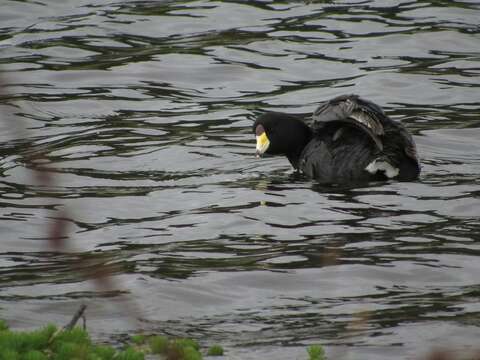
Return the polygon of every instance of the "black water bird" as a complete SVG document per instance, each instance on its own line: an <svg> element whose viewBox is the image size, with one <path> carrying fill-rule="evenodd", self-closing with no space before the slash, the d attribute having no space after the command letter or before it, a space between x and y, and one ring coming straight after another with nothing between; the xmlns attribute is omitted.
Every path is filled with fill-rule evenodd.
<svg viewBox="0 0 480 360"><path fill-rule="evenodd" d="M256 136L256 153L258 157L265 154L276 155L285 155L295 169L309 177L324 183L342 183L372 181L395 179L401 181L412 181L419 177L420 167L415 144L412 137L403 125L389 118L379 106L356 95L343 95L320 104L313 114L311 126L307 125L300 116L277 112L268 112L258 116L252 128Z"/></svg>

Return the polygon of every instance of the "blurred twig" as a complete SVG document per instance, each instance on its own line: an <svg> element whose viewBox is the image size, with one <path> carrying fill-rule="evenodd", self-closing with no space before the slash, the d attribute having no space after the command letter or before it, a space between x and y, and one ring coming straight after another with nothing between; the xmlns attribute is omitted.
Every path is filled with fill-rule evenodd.
<svg viewBox="0 0 480 360"><path fill-rule="evenodd" d="M78 257L77 260L72 262L70 271L74 272L84 278L92 280L96 287L99 291L112 292L121 288L120 284L113 277L116 267L107 264L106 260L100 261ZM73 241L73 237L69 235L70 212L64 204L58 211L58 215L47 222L47 245L57 252L69 252L74 251ZM28 151L24 152L22 157L25 168L32 169L35 183L40 187L47 189L58 186L54 171L49 171L54 165L49 162L47 156L47 148L42 151L32 151L33 143ZM28 142L31 137L31 135L19 117L13 117L10 122L12 122L12 129L17 139L24 139ZM122 301L120 306L124 307L124 313L129 314L131 319L138 319L142 318L141 310L130 296ZM0 100L8 98L4 86L4 75L0 73ZM74 325L83 314L85 310L86 305L82 305L70 323ZM49 169L40 164L49 164ZM13 104L15 107L19 104Z"/></svg>
<svg viewBox="0 0 480 360"><path fill-rule="evenodd" d="M76 324L81 317L83 320L83 326L85 330L85 327L86 321L84 313L87 307L85 304L82 304L74 315L69 323L63 327L63 330L71 330Z"/></svg>

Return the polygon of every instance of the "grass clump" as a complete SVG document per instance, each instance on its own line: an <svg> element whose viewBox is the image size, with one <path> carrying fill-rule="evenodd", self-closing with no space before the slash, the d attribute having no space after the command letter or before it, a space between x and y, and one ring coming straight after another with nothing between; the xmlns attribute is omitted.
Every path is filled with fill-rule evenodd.
<svg viewBox="0 0 480 360"><path fill-rule="evenodd" d="M94 348L93 352L96 356L103 360L113 360L116 354L116 350L109 346L98 345Z"/></svg>
<svg viewBox="0 0 480 360"><path fill-rule="evenodd" d="M182 338L170 340L164 336L153 336L148 339L148 342L151 353L163 356L162 359L171 360L200 360L203 358L201 353L199 344L194 339Z"/></svg>
<svg viewBox="0 0 480 360"><path fill-rule="evenodd" d="M56 326L52 325L48 325L38 330L30 331L11 331L4 321L0 321L0 360L69 360L73 359L84 360L111 360L115 359L126 360L143 360L144 356L142 352L131 349L119 352L112 348L107 346L97 346L93 344L88 334L85 330L78 328L74 328L68 331L58 330Z"/></svg>
<svg viewBox="0 0 480 360"><path fill-rule="evenodd" d="M307 351L309 355L309 360L326 360L325 353L323 347L320 345L312 345L307 348Z"/></svg>
<svg viewBox="0 0 480 360"><path fill-rule="evenodd" d="M169 341L166 336L154 336L149 339L150 350L151 348L152 353L157 354L164 354L168 351Z"/></svg>
<svg viewBox="0 0 480 360"><path fill-rule="evenodd" d="M145 335L134 335L131 337L131 341L136 345L143 345L145 342L147 338Z"/></svg>
<svg viewBox="0 0 480 360"><path fill-rule="evenodd" d="M13 350L7 349L4 349L0 350L0 359L5 360L19 360L20 358L20 357L19 353Z"/></svg>
<svg viewBox="0 0 480 360"><path fill-rule="evenodd" d="M212 345L208 350L207 355L210 356L222 356L224 355L224 351L222 347L219 345Z"/></svg>
<svg viewBox="0 0 480 360"><path fill-rule="evenodd" d="M48 359L47 355L46 355L40 351L36 350L34 350L26 353L22 358L24 360L48 360Z"/></svg>
<svg viewBox="0 0 480 360"><path fill-rule="evenodd" d="M181 348L181 353L183 357L184 360L202 360L203 358L200 352L196 349L190 346L185 347Z"/></svg>
<svg viewBox="0 0 480 360"><path fill-rule="evenodd" d="M29 332L12 332L4 325L2 330L0 330L0 349L7 351L10 350L19 354L22 355L34 350L40 350L44 349L48 346L48 342L50 338L56 330L56 326L49 325L41 329ZM14 355L2 355L10 358Z"/></svg>
<svg viewBox="0 0 480 360"><path fill-rule="evenodd" d="M197 341L194 340L189 338L181 338L173 340L173 344L178 347L181 348L188 348L190 347L196 350L198 350L201 348L200 347Z"/></svg>
<svg viewBox="0 0 480 360"><path fill-rule="evenodd" d="M101 345L95 345L86 331L77 327L70 330L62 330L53 325L48 325L38 330L32 331L11 331L4 321L0 321L0 360L132 360L144 360L147 354L158 354L162 360L202 360L199 343L192 339L187 338L169 339L164 336L155 336L135 335L131 337L131 345L122 351L117 350L109 346ZM223 347L216 345L208 349L208 356L214 356L223 355Z"/></svg>
<svg viewBox="0 0 480 360"><path fill-rule="evenodd" d="M139 352L130 347L124 351L115 356L115 360L144 360L144 354L141 352Z"/></svg>
<svg viewBox="0 0 480 360"><path fill-rule="evenodd" d="M195 340L186 338L179 338L181 339L176 339L171 342L171 350L175 353L179 355L178 359L185 360L201 360L203 355L199 352L200 346Z"/></svg>

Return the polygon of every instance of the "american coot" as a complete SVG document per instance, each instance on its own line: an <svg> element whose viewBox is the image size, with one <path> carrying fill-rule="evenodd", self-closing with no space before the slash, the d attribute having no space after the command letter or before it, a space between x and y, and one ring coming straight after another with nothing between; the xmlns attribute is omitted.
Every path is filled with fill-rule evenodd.
<svg viewBox="0 0 480 360"><path fill-rule="evenodd" d="M256 149L257 157L266 154L286 156L294 168L308 176L324 183L341 183L396 179L402 181L411 181L418 178L420 170L415 144L411 135L402 125L389 118L379 106L356 95L343 95L322 103L313 114L311 127L307 125L299 116L276 112L265 113L258 117L253 126L253 130L256 136Z"/></svg>

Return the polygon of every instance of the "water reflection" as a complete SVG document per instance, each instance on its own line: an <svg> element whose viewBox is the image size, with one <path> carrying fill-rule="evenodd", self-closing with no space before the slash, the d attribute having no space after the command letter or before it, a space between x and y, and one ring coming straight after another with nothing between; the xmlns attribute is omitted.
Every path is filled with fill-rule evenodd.
<svg viewBox="0 0 480 360"><path fill-rule="evenodd" d="M477 275L480 154L477 87L479 74L477 45L479 6L474 2L292 2L94 2L86 0L54 4L9 1L1 13L0 60L5 85L0 106L4 120L0 124L1 279L0 306L7 310L3 316L12 326L31 327L50 321L65 324L81 299L89 302L89 326L96 337L110 341L130 330L139 331L112 302L124 291L130 292L144 310L143 328L225 344L229 359L303 358L306 344L322 342L331 354L373 359L416 357L434 344L473 345L478 337ZM326 188L293 174L285 158L254 159L251 121L263 109L309 114L321 100L346 93L357 93L383 106L389 115L403 122L414 134L424 168L419 183L380 183L358 188ZM79 259L99 259L114 266L116 277L123 285L118 292L101 293L68 266ZM69 236L77 252L60 254L45 247L45 224L68 208ZM34 164L55 173L55 186L40 185L27 158L39 160Z"/></svg>

